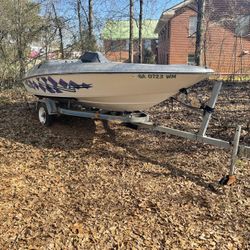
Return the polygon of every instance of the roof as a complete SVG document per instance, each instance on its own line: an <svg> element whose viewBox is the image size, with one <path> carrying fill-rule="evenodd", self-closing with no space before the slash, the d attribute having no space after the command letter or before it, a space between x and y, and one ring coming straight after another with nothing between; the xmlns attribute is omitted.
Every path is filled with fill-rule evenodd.
<svg viewBox="0 0 250 250"><path fill-rule="evenodd" d="M122 40L129 39L129 21L107 21L105 25L102 34L102 38L108 40ZM158 20L143 20L142 27L142 38L145 39L158 39L158 36L154 31L156 27ZM139 38L139 24L138 20L134 22L134 38L137 39Z"/></svg>
<svg viewBox="0 0 250 250"><path fill-rule="evenodd" d="M231 20L237 16L242 15L249 15L250 5L250 0L207 0L209 4L207 7L208 7L209 19L214 22L221 22L224 26L226 28L231 30L231 29L228 25L228 27L224 24L223 23L223 21L227 20ZM166 23L167 22L177 14L180 9L187 7L194 9L192 10L197 10L197 4L196 0L186 0L166 10L162 13L160 18L157 24L154 32L159 33Z"/></svg>
<svg viewBox="0 0 250 250"><path fill-rule="evenodd" d="M155 33L159 33L159 32L163 27L169 19L171 19L175 14L177 9L178 11L179 9L187 6L191 4L195 0L184 0L184 1L178 4L177 4L166 10L162 13L160 18L157 23L156 27L154 31Z"/></svg>

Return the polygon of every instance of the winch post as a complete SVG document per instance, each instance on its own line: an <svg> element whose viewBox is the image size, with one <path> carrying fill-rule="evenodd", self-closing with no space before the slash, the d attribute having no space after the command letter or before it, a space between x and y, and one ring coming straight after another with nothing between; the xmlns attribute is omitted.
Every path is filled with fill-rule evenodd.
<svg viewBox="0 0 250 250"><path fill-rule="evenodd" d="M235 183L236 181L235 170L236 172L236 162L238 157L239 145L240 135L241 131L241 127L239 124L236 128L236 130L233 143L232 151L231 162L230 167L229 174L223 177L219 182L222 185L231 185Z"/></svg>
<svg viewBox="0 0 250 250"><path fill-rule="evenodd" d="M217 101L218 97L220 91L222 86L222 82L220 81L221 82L216 82L213 88L210 100L209 101L207 106L212 110L213 110ZM203 136L205 136L209 123L210 120L212 115L212 112L205 109L205 114L204 114L201 126L198 132L198 135Z"/></svg>
<svg viewBox="0 0 250 250"><path fill-rule="evenodd" d="M239 144L241 130L241 126L239 124L236 129L236 130L233 143L232 155L230 167L229 176L233 176L235 173L235 168L238 154Z"/></svg>

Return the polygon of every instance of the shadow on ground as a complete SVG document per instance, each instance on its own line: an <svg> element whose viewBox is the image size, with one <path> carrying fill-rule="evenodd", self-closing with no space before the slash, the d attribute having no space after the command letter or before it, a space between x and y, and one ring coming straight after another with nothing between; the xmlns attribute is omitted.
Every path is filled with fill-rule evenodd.
<svg viewBox="0 0 250 250"><path fill-rule="evenodd" d="M13 141L35 146L33 147L50 148L75 149L84 147L89 148L92 144L93 138L95 134L96 128L94 120L63 116L55 118L53 125L50 127L45 127L40 124L34 107L28 107L26 103L16 103L12 104L5 104L0 106L0 137L2 137Z"/></svg>
<svg viewBox="0 0 250 250"><path fill-rule="evenodd" d="M13 104L6 104L0 108L0 137L16 142L26 144L38 148L46 149L73 150L83 148L92 148L94 137L98 137L101 142L109 142L116 147L120 147L125 149L126 153L119 153L111 151L105 147L101 150L94 150L88 153L95 156L96 158L103 157L101 158L123 159L128 157L128 154L132 155L142 163L148 163L162 167L170 172L161 174L150 171L144 171L143 174L149 175L154 177L161 176L181 177L189 180L202 187L214 192L217 191L203 178L201 174L195 174L188 170L184 170L169 163L158 160L151 157L150 153L141 152L134 145L140 145L148 143L140 141L140 138L136 139L136 134L142 132L138 132L124 128L120 125L111 127L107 121L100 122L104 133L97 133L96 121L89 119L63 116L55 118L53 125L50 127L44 127L39 122L34 107L30 108L26 103L17 103ZM191 147L186 147L177 143L172 145L161 148L161 152L166 149L166 154L175 155L181 151L189 157L194 152L198 149ZM123 128L132 134L128 137L119 134L119 138L117 138L116 133L122 133ZM213 148L208 148L207 151L213 151ZM135 141L131 145L131 140ZM157 137L157 134L152 135Z"/></svg>
<svg viewBox="0 0 250 250"><path fill-rule="evenodd" d="M167 162L163 162L159 159L157 160L149 154L141 153L133 144L132 146L128 143L121 142L117 140L115 130L111 129L109 124L107 121L103 121L103 127L105 128L106 134L104 134L107 140L111 141L116 146L125 148L127 153L129 153L134 156L142 163L149 163L160 167L169 171L168 173L161 173L150 171L142 171L142 174L148 175L155 178L165 176L163 177L171 176L172 178L179 177L183 178L192 182L199 186L204 188L217 194L222 194L219 190L214 187L212 183L206 181L202 176L202 174L196 174L186 169L184 170ZM180 153L180 151L187 155L187 157L192 157L192 153L197 152L198 149L194 147L186 147L185 143L183 144L176 143L171 145L171 148L169 148L169 144L166 141L166 147L164 147L166 154L174 155ZM120 159L121 155L118 153L112 153L112 158ZM215 149L212 147L206 149L207 154L212 153ZM145 141L140 143L138 138L138 143L134 144L148 143ZM104 151L101 155L105 155Z"/></svg>

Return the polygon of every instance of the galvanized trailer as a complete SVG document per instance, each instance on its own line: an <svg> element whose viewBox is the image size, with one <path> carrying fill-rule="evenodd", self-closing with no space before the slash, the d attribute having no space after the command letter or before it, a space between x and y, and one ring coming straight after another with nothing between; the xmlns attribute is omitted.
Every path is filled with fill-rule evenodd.
<svg viewBox="0 0 250 250"><path fill-rule="evenodd" d="M162 126L155 125L154 123L149 121L149 116L142 112L125 113L123 112L111 112L81 107L77 109L72 109L72 99L40 98L37 103L38 118L41 124L48 126L52 123L53 116L58 115L65 115L81 117L94 119L109 120L107 121L117 120L127 124L132 128L145 128L154 131L158 131L162 133L176 136L187 139L201 142L206 144L210 144L224 149L231 150L231 163L229 169L229 173L220 180L220 184L226 184L230 185L235 182L236 178L235 176L236 168L236 161L239 156L250 157L250 146L242 145L239 144L241 130L241 126L236 127L235 135L233 141L226 141L219 139L210 137L206 135L207 129L218 98L218 96L222 86L222 82L215 82L210 99L207 105L202 109L204 110L203 119L198 132L194 133L184 131Z"/></svg>

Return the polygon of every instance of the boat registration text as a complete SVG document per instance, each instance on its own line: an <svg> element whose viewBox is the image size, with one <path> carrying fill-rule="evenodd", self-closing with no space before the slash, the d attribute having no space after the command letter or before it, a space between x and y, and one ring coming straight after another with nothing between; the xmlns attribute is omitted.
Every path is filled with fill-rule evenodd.
<svg viewBox="0 0 250 250"><path fill-rule="evenodd" d="M176 74L157 74L151 73L153 74L138 74L138 78L143 79L165 79L163 78L168 79L174 79L176 78Z"/></svg>

